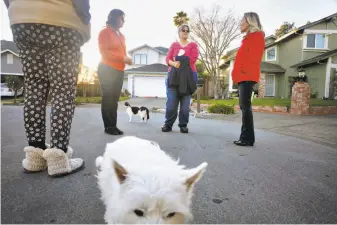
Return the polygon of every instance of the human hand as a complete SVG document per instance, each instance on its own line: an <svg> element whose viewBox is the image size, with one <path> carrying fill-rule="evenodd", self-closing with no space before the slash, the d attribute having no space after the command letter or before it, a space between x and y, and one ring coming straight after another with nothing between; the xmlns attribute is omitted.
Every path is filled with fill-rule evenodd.
<svg viewBox="0 0 337 225"><path fill-rule="evenodd" d="M129 65L133 64L132 63L132 58L127 56L124 56L124 62Z"/></svg>
<svg viewBox="0 0 337 225"><path fill-rule="evenodd" d="M179 68L180 66L180 62L179 61L175 61L173 66L176 68Z"/></svg>

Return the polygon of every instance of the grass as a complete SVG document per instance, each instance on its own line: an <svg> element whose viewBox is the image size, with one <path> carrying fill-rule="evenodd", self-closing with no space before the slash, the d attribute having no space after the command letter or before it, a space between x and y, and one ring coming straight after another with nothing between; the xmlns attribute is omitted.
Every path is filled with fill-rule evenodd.
<svg viewBox="0 0 337 225"><path fill-rule="evenodd" d="M14 97L2 97L1 99L1 103L6 104L14 104ZM17 97L16 102L17 100L17 104L22 103L23 103L24 99L21 95L20 97Z"/></svg>
<svg viewBox="0 0 337 225"><path fill-rule="evenodd" d="M311 99L310 102L311 106L337 106L337 100L327 100L315 99Z"/></svg>
<svg viewBox="0 0 337 225"><path fill-rule="evenodd" d="M76 96L75 103L76 105L90 103L96 104L100 104L102 100L102 98L100 97L82 97L78 96L77 98ZM2 98L1 101L1 103L6 104L10 104L10 105L14 104L14 98ZM120 101L124 101L130 98L131 97L125 96L121 96L120 99ZM17 103L23 103L23 97L19 97L21 98L17 98Z"/></svg>
<svg viewBox="0 0 337 225"><path fill-rule="evenodd" d="M92 103L93 104L100 104L102 100L102 97L76 97L75 102L77 105L80 104ZM130 98L131 97L125 96L121 96L119 100L120 101L124 101Z"/></svg>
<svg viewBox="0 0 337 225"><path fill-rule="evenodd" d="M286 107L291 105L291 99L271 98L255 98L257 99L253 99L252 105L255 106L282 106ZM215 104L234 105L238 105L239 103L239 99L235 98L237 99L222 99L216 100L212 99L206 100L200 100L201 105L202 104ZM311 99L310 102L311 106L337 106L337 101L335 100L334 100L333 100Z"/></svg>

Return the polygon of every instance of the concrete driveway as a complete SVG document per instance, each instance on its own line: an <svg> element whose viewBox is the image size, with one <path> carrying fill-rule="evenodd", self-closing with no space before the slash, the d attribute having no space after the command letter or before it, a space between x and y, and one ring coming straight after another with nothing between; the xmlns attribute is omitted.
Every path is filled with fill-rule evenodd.
<svg viewBox="0 0 337 225"><path fill-rule="evenodd" d="M151 112L152 108L165 108L166 106L166 98L131 98L127 100L125 100L131 104L131 106L143 106L147 107ZM123 105L125 101L122 102L120 102L121 107ZM122 107L119 108L122 109Z"/></svg>
<svg viewBox="0 0 337 225"><path fill-rule="evenodd" d="M253 147L238 147L231 143L239 136L240 124L231 122L190 118L190 134L181 134L175 126L173 133L161 133L160 128L164 119L163 114L151 114L148 124L138 124L138 117L132 124L128 123L127 113L119 112L119 127L127 134L157 141L172 157L179 157L181 162L189 167L194 167L204 161L209 163L206 173L196 186L193 204L194 223L252 223L337 223L337 150L317 143L256 129L257 144ZM22 149L26 144L22 118L22 107L1 106L2 121L1 162L1 185L2 189L1 202L1 218L3 224L16 223L38 224L42 223L69 224L103 224L104 207L99 199L100 195L95 178L95 158L103 153L105 144L120 138L104 134L99 108L77 108L73 122L71 136L71 145L75 150L74 157L82 157L86 162L85 170L66 177L57 179L49 178L46 172L35 174L26 174L22 172L21 161L24 156Z"/></svg>

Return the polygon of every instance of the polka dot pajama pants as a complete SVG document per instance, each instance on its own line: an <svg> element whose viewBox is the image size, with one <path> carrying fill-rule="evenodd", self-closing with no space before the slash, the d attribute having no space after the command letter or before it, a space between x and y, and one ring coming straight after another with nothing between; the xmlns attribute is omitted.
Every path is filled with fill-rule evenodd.
<svg viewBox="0 0 337 225"><path fill-rule="evenodd" d="M67 151L69 140L71 125L75 107L74 100L75 100L77 79L79 68L81 40L80 34L74 30L66 28L41 24L16 24L11 27L15 43L20 51L20 55L23 66L25 95L24 106L24 124L27 138L30 146L45 148L46 123L45 125L48 94L51 95L51 140L50 144L52 148L55 147Z"/></svg>

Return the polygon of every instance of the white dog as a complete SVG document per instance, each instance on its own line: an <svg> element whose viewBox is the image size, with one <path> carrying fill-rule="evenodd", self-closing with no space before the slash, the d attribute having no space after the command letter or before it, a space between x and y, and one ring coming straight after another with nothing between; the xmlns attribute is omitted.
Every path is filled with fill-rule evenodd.
<svg viewBox="0 0 337 225"><path fill-rule="evenodd" d="M112 143L107 144L104 155L96 158L96 165L99 170L97 175L99 188L101 191L101 198L106 207L105 216L105 221L110 224L122 223L127 224L182 224L192 220L192 215L190 206L193 188L195 183L200 179L207 166L206 161L194 169L185 169L185 166L178 165L179 161L175 161L163 151L157 143L135 137L123 137Z"/></svg>

